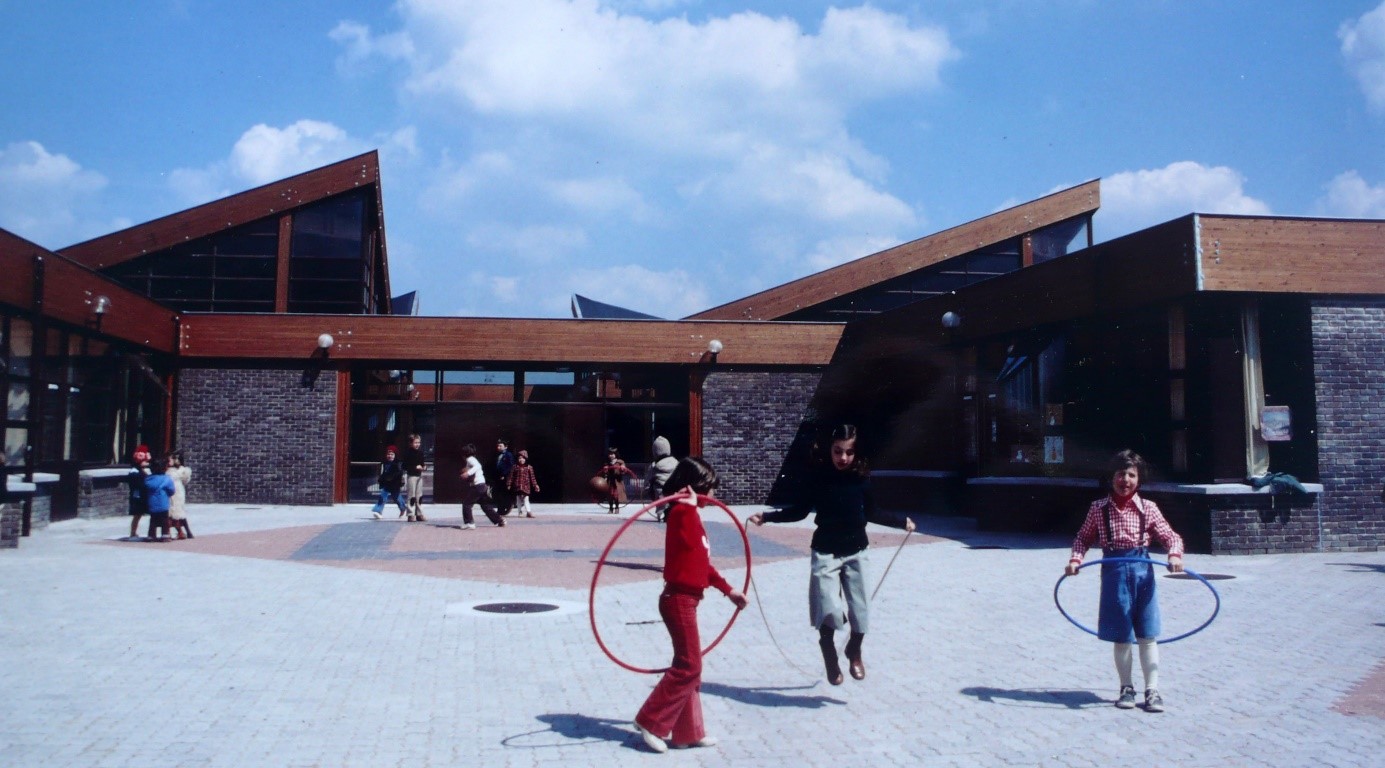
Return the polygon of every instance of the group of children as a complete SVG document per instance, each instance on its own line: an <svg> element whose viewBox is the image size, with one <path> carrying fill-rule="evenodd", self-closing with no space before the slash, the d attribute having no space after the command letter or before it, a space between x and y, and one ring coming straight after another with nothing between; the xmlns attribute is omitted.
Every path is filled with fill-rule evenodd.
<svg viewBox="0 0 1385 768"><path fill-rule="evenodd" d="M381 519L385 505L393 500L399 510L399 516L411 521L427 521L422 509L422 479L424 468L421 435L410 434L408 447L402 454L393 446L387 446L377 479L378 499L371 511L375 519ZM478 458L474 444L467 444L462 449L464 464L460 474L464 482L463 506L463 529L475 529L472 507L479 504L489 520L502 528L506 523L496 504L495 493L487 483L484 469ZM509 453L506 440L497 441L503 464L508 469L499 484L507 493L504 502L507 514L511 505L520 514L529 518L534 517L529 497L541 490L526 450L521 450L513 461L505 460Z"/></svg>
<svg viewBox="0 0 1385 768"><path fill-rule="evenodd" d="M868 554L867 522L894 524L912 533L915 524L909 518L881 520L873 502L867 465L857 444L858 434L853 425L839 425L831 431L829 440L815 449L815 468L795 503L780 511L752 514L747 521L755 525L802 520L815 511L809 587L809 622L818 632L828 682L837 686L844 682L836 647L836 631L849 626L850 632L844 651L852 678L860 681L867 676L861 650L868 627L869 605L866 582ZM1138 644L1144 680L1144 709L1153 713L1165 711L1158 689L1158 638L1160 625L1153 566L1148 560L1149 546L1156 541L1167 548L1170 571L1182 571L1183 542L1154 503L1137 495L1146 468L1140 456L1129 450L1115 454L1107 474L1111 492L1092 503L1072 546L1065 573L1075 576L1089 547L1101 545L1104 559L1131 558L1147 561L1102 562L1098 637L1114 644L1114 660L1121 686L1114 706L1125 710L1137 706L1132 679L1132 645ZM673 661L635 717L635 726L648 749L661 753L670 748L708 747L718 742L705 731L699 695L702 661L695 610L708 585L716 588L741 609L747 602L711 565L709 544L698 510L717 488L716 472L700 457L681 460L664 486L667 492L686 494L669 508L665 547L664 586L658 606L673 643Z"/></svg>
<svg viewBox="0 0 1385 768"><path fill-rule="evenodd" d="M133 453L134 465L127 480L129 489L130 539L139 539L138 532L139 523L143 516L149 515L149 524L144 541L172 541L172 532L176 530L178 539L194 539L187 520L186 505L186 489L191 480L192 469L185 465L183 455L177 451L170 453L166 459L152 459L149 447L141 443Z"/></svg>

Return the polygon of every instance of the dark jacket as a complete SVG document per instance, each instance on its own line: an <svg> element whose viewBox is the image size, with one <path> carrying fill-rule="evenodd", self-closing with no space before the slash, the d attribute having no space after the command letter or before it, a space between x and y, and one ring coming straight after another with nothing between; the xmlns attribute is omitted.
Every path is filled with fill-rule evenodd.
<svg viewBox="0 0 1385 768"><path fill-rule="evenodd" d="M829 466L819 471L802 485L796 502L782 510L763 513L765 522L791 522L805 519L810 512L816 512L815 523L817 527L811 540L811 548L816 551L840 557L857 553L867 548L869 543L865 528L867 521L894 527L903 527L903 521L882 520L876 507L869 479L850 471L840 471Z"/></svg>
<svg viewBox="0 0 1385 768"><path fill-rule="evenodd" d="M404 467L397 458L396 460L382 462L378 482L381 489L394 492L401 490L404 484Z"/></svg>
<svg viewBox="0 0 1385 768"><path fill-rule="evenodd" d="M399 462L407 475L417 477L423 475L423 466L425 462L424 456L422 451L411 447L405 447L399 455Z"/></svg>

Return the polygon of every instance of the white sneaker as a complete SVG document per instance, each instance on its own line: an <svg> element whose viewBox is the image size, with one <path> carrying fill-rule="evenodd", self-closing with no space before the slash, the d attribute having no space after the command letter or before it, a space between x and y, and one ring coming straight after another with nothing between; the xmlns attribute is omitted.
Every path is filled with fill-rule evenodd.
<svg viewBox="0 0 1385 768"><path fill-rule="evenodd" d="M476 528L476 526L473 522L468 524L464 524L462 527L463 530L471 530Z"/></svg>
<svg viewBox="0 0 1385 768"><path fill-rule="evenodd" d="M383 518L382 517L381 513L375 512L377 513L373 513L373 519L374 519L378 520Z"/></svg>
<svg viewBox="0 0 1385 768"><path fill-rule="evenodd" d="M668 749L667 743L661 738L655 735L636 722L635 725L645 744L653 751L657 753L665 753Z"/></svg>
<svg viewBox="0 0 1385 768"><path fill-rule="evenodd" d="M699 740L694 742L683 744L675 743L671 746L675 749L684 749L695 748L714 747L718 742L718 738L711 736L705 736Z"/></svg>

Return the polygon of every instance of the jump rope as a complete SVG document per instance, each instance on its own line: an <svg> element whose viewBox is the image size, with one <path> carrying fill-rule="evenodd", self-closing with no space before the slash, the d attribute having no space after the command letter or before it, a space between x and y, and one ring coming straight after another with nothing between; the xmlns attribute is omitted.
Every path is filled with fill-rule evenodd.
<svg viewBox="0 0 1385 768"><path fill-rule="evenodd" d="M594 571L589 592L589 616L591 628L598 645L608 658L621 667L638 673L659 674L667 671L668 667L655 669L642 667L629 663L615 655L603 640L596 621L595 596L600 573L616 543L629 527L647 513L665 504L687 498L687 494L674 494L651 502L630 516L614 534L599 558ZM726 513L742 538L746 567L745 582L741 590L742 594L753 593L758 611L773 645L788 665L806 677L817 677L816 673L807 671L795 663L781 646L771 627L752 576L752 561L750 540L746 528L727 505L713 497L698 494L698 499L719 507ZM908 531L889 562L871 595L872 602L878 593L895 561L906 543L912 531ZM704 656L719 644L729 631L742 609L736 608L725 626L712 642L701 651Z"/></svg>

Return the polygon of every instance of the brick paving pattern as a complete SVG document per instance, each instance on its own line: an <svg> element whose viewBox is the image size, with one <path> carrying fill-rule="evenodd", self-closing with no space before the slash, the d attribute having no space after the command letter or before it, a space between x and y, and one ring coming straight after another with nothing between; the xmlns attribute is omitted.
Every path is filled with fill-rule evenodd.
<svg viewBox="0 0 1385 768"><path fill-rule="evenodd" d="M242 508L193 504L189 518L198 539L164 544L125 542L126 518L64 521L0 554L0 658L6 680L0 702L0 764L8 766L609 766L675 762L682 765L1088 766L1122 764L1221 766L1379 766L1385 723L1385 552L1189 557L1189 568L1236 577L1219 582L1222 614L1206 632L1162 649L1165 714L1115 710L1109 647L1071 627L1052 606L1052 590L1066 557L1063 538L980 533L957 519L927 518L899 555L873 606L873 630L864 648L869 677L834 688L822 680L815 636L806 622L807 525L754 528L754 582L765 616L753 602L705 664L703 702L718 747L656 756L645 751L628 722L655 680L622 670L606 659L592 638L586 607L592 564L618 522L583 507L538 507L539 518L462 532L441 508L433 525L369 520L364 506ZM618 551L624 566L597 590L596 619L624 651L666 663L667 641L652 609L661 527L637 523ZM1207 604L1198 582L1160 579L1168 630L1201 621ZM709 517L709 534L733 584L741 580L734 529ZM1094 580L1086 573L1063 584L1064 607L1091 615ZM873 527L872 579L878 579L903 536ZM487 614L470 609L480 602L538 602L561 608L536 614ZM724 625L730 604L713 594L703 604L706 625Z"/></svg>

